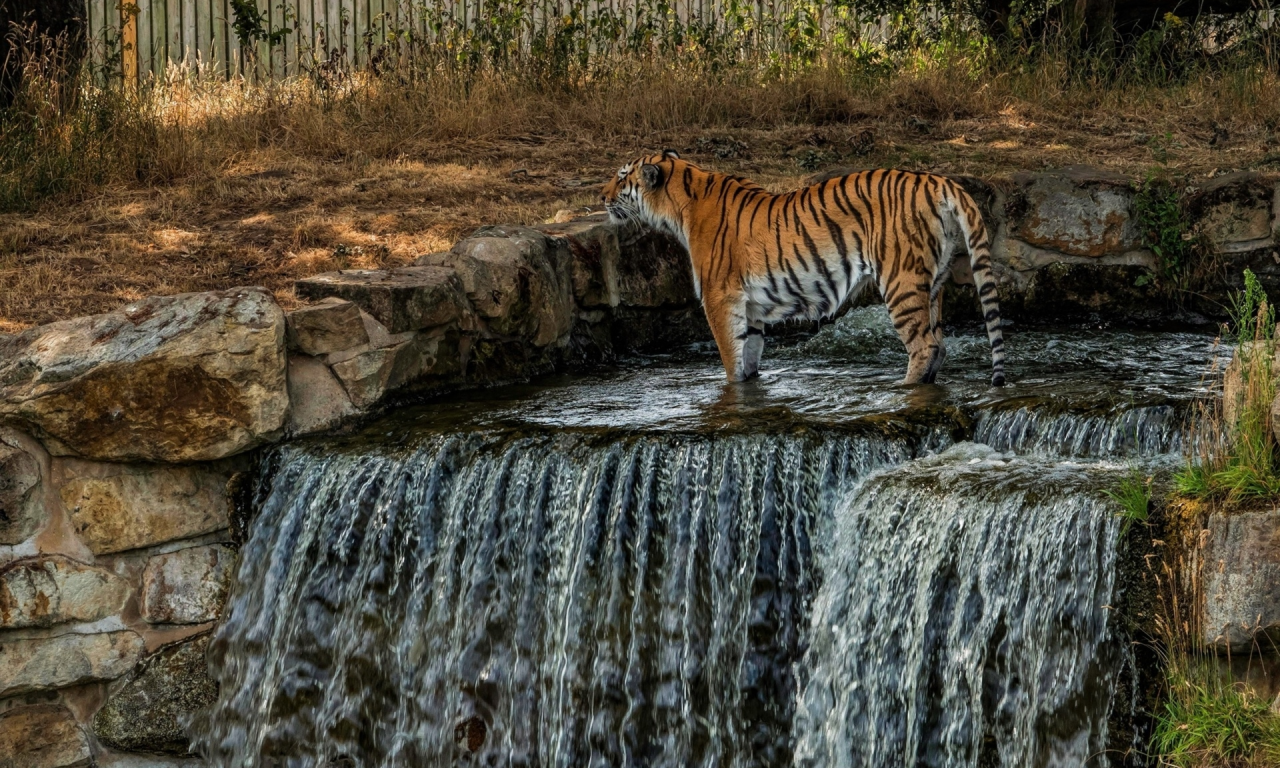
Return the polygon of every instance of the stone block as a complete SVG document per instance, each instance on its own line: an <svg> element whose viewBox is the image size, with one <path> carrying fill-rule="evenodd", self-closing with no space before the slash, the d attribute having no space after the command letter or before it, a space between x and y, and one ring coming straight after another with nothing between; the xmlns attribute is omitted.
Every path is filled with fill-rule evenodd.
<svg viewBox="0 0 1280 768"><path fill-rule="evenodd" d="M16 424L40 438L52 454L112 461L186 462L219 459L271 440L283 429L288 408L285 374L285 316L266 289L244 288L222 291L149 298L114 312L57 322L0 338L0 420Z"/></svg>
<svg viewBox="0 0 1280 768"><path fill-rule="evenodd" d="M41 704L11 709L0 715L0 768L75 768L92 765L92 756L86 736L70 712L60 705Z"/></svg>
<svg viewBox="0 0 1280 768"><path fill-rule="evenodd" d="M568 253L551 247L547 236L536 230L524 227L486 227L456 245L450 253L425 256L420 263L431 261L456 273L472 305L480 316L486 318L489 330L498 335L527 339L535 346L546 346L566 335L572 327L574 312L573 284Z"/></svg>
<svg viewBox="0 0 1280 768"><path fill-rule="evenodd" d="M42 526L47 516L40 495L41 471L36 458L24 449L16 438L0 429L0 545L11 545L20 543L36 533Z"/></svg>
<svg viewBox="0 0 1280 768"><path fill-rule="evenodd" d="M353 303L333 296L314 305L301 308L287 314L287 324L289 347L307 355L318 356L354 348L367 344L370 340L360 316L360 309Z"/></svg>
<svg viewBox="0 0 1280 768"><path fill-rule="evenodd" d="M132 630L97 634L66 634L61 636L8 640L0 645L0 697L36 691L57 689L97 681L113 680L129 672L140 658L144 645L142 638Z"/></svg>
<svg viewBox="0 0 1280 768"><path fill-rule="evenodd" d="M227 476L199 467L165 468L111 467L112 474L101 476L82 476L69 481L58 490L76 533L95 554L118 552L206 534L227 528L229 524L229 502L226 497Z"/></svg>
<svg viewBox="0 0 1280 768"><path fill-rule="evenodd" d="M547 235L556 246L563 244L569 252L574 297L579 307L586 309L617 306L618 302L618 264L620 257L618 227L610 222L607 214L594 214L565 222L538 227L539 231Z"/></svg>
<svg viewBox="0 0 1280 768"><path fill-rule="evenodd" d="M442 338L419 335L412 339L393 346L370 350L332 366L332 372L341 383L353 405L361 409L367 409L382 399L387 392L394 391L425 375L449 373L448 356L442 354Z"/></svg>
<svg viewBox="0 0 1280 768"><path fill-rule="evenodd" d="M16 561L0 569L0 628L46 627L69 622L92 622L120 613L131 592L130 582L107 570L77 562L63 556L53 555Z"/></svg>
<svg viewBox="0 0 1280 768"><path fill-rule="evenodd" d="M1275 247L1280 217L1280 189L1275 175L1247 171L1226 174L1211 179L1200 186L1186 201L1186 208L1198 233L1209 241L1218 252L1224 254L1241 253Z"/></svg>
<svg viewBox="0 0 1280 768"><path fill-rule="evenodd" d="M1056 171L1014 174L1013 179L1014 188L1006 199L1007 230L1010 236L1036 247L1075 257L1097 258L1120 255L1141 248L1141 232L1132 218L1131 207L1134 194L1130 179L1118 174L1080 166L1073 166Z"/></svg>
<svg viewBox="0 0 1280 768"><path fill-rule="evenodd" d="M345 419L359 412L351 402L344 388L327 365L319 359L294 354L289 361L289 388L291 403L289 434L297 436L323 431L336 426Z"/></svg>
<svg viewBox="0 0 1280 768"><path fill-rule="evenodd" d="M636 228L629 228L619 234L621 253L617 267L617 290L618 302L621 306L650 309L667 308L684 308L696 305L698 301L694 286L690 257L682 244L670 236Z"/></svg>
<svg viewBox="0 0 1280 768"><path fill-rule="evenodd" d="M228 594L237 559L236 552L225 544L193 547L149 558L143 573L142 584L142 617L152 624L196 624L216 620L219 616Z"/></svg>
<svg viewBox="0 0 1280 768"><path fill-rule="evenodd" d="M393 334L448 324L462 319L468 309L458 280L449 269L431 266L415 266L389 270L348 270L326 273L299 280L295 284L296 293L304 299L341 298L352 302L375 318Z"/></svg>
<svg viewBox="0 0 1280 768"><path fill-rule="evenodd" d="M1204 640L1209 644L1229 648L1236 653L1248 653L1255 643L1255 635L1261 632L1280 640L1280 512L1269 511L1210 516L1208 523L1209 534L1203 554ZM1268 640L1258 640L1268 647Z"/></svg>
<svg viewBox="0 0 1280 768"><path fill-rule="evenodd" d="M218 693L218 684L209 677L206 656L210 637L206 634L158 650L144 661L133 676L106 701L93 720L93 732L102 743L121 751L184 755L191 749L185 729L195 713L215 703Z"/></svg>

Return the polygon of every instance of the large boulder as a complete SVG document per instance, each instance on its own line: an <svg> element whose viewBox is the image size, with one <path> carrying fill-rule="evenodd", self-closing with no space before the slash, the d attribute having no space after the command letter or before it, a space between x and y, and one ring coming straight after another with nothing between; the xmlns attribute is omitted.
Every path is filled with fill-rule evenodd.
<svg viewBox="0 0 1280 768"><path fill-rule="evenodd" d="M96 634L65 634L50 638L7 639L0 646L0 697L35 691L52 690L97 681L111 680L122 676L134 667L144 647L143 639L131 630Z"/></svg>
<svg viewBox="0 0 1280 768"><path fill-rule="evenodd" d="M467 310L458 280L450 270L434 266L415 266L389 270L347 270L316 275L295 282L295 292L304 299L315 300L336 297L350 301L375 318L393 334L445 325L462 319Z"/></svg>
<svg viewBox="0 0 1280 768"><path fill-rule="evenodd" d="M451 252L426 255L417 263L449 269L456 274L476 312L486 319L489 330L495 334L526 339L539 347L546 346L566 335L572 327L574 312L573 282L568 254L552 247L547 236L536 230L523 227L486 227L458 243Z"/></svg>
<svg viewBox="0 0 1280 768"><path fill-rule="evenodd" d="M0 768L76 768L92 765L92 756L86 736L70 712L60 705L39 704L31 706L18 707L0 714Z"/></svg>
<svg viewBox="0 0 1280 768"><path fill-rule="evenodd" d="M46 518L40 490L41 476L40 466L35 456L25 449L15 434L0 428L0 545L12 545L22 542L37 532Z"/></svg>
<svg viewBox="0 0 1280 768"><path fill-rule="evenodd" d="M1257 638L1258 633L1270 635L1273 641L1280 638L1280 513L1268 511L1225 515L1212 515L1208 522L1209 533L1203 553L1203 630L1205 643L1229 648L1236 653L1248 653L1258 641L1269 647L1268 642Z"/></svg>
<svg viewBox="0 0 1280 768"><path fill-rule="evenodd" d="M83 564L59 555L51 555L16 561L0 569L0 628L47 627L66 622L92 622L120 613L132 590L128 581L105 569Z"/></svg>
<svg viewBox="0 0 1280 768"><path fill-rule="evenodd" d="M224 544L192 547L150 558L144 570L142 582L142 616L146 621L156 624L197 624L217 619L226 600L237 559L235 551Z"/></svg>
<svg viewBox="0 0 1280 768"><path fill-rule="evenodd" d="M645 229L629 227L618 232L623 255L619 260L617 268L618 303L627 307L650 308L683 308L698 304L698 298L694 287L691 260L683 245L670 236Z"/></svg>
<svg viewBox="0 0 1280 768"><path fill-rule="evenodd" d="M1187 213L1194 221L1199 234L1220 254L1233 254L1273 248L1277 245L1277 234L1280 229L1280 184L1277 175L1246 171L1226 174L1208 180L1190 195L1186 202Z"/></svg>
<svg viewBox="0 0 1280 768"><path fill-rule="evenodd" d="M0 421L16 422L43 440L51 453L114 461L188 462L215 459L238 453L271 439L283 429L288 410L285 370L285 325L283 313L264 288L240 289L144 299L115 312L57 322L0 339Z"/></svg>
<svg viewBox="0 0 1280 768"><path fill-rule="evenodd" d="M93 732L105 744L118 750L183 755L189 753L190 743L185 730L193 715L217 701L218 684L209 677L206 657L210 635L204 635L162 648L147 658L131 678L110 697L93 719Z"/></svg>
<svg viewBox="0 0 1280 768"><path fill-rule="evenodd" d="M1142 248L1141 232L1132 218L1131 207L1134 193L1130 179L1120 174L1079 166L1073 166L1056 171L1014 174L1012 181L1014 189L1007 196L1005 208L1008 235L1039 249L1067 256L1092 259L1125 254Z"/></svg>
<svg viewBox="0 0 1280 768"><path fill-rule="evenodd" d="M229 526L228 475L198 467L151 468L108 465L93 473L85 471L67 482L58 490L76 533L95 554L119 552L197 536L225 529Z"/></svg>

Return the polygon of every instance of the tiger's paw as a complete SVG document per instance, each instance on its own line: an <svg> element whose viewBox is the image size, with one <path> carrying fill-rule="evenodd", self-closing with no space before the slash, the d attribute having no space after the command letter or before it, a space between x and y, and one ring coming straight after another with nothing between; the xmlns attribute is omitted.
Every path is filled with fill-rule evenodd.
<svg viewBox="0 0 1280 768"><path fill-rule="evenodd" d="M1003 373L995 373L992 377L992 387L1001 387L1005 386L1005 377Z"/></svg>

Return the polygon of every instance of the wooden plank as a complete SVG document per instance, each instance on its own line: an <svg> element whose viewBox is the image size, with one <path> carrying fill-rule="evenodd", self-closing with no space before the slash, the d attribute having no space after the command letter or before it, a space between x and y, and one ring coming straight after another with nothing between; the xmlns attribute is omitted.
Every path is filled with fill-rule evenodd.
<svg viewBox="0 0 1280 768"><path fill-rule="evenodd" d="M152 72L158 77L163 76L168 60L167 11L167 3L163 0L147 0L149 6L152 23L151 28Z"/></svg>
<svg viewBox="0 0 1280 768"><path fill-rule="evenodd" d="M122 68L122 75L127 84L136 86L138 79L138 42L136 5L131 2L122 2L119 6L119 17L121 42Z"/></svg>
<svg viewBox="0 0 1280 768"><path fill-rule="evenodd" d="M353 6L354 36L356 43L352 58L353 63L357 66L362 66L368 62L367 33L369 27L368 0L351 0Z"/></svg>
<svg viewBox="0 0 1280 768"><path fill-rule="evenodd" d="M209 11L212 43L210 59L215 73L219 76L225 77L228 70L227 51L227 38L230 32L225 22L222 0L207 0L209 4Z"/></svg>
<svg viewBox="0 0 1280 768"><path fill-rule="evenodd" d="M138 76L140 80L146 78L153 70L151 43L152 43L151 27L152 23L151 0L132 0L138 6L138 13L135 20L137 35L136 43L137 53Z"/></svg>
<svg viewBox="0 0 1280 768"><path fill-rule="evenodd" d="M310 57L310 53L314 46L314 17L312 7L312 0L297 0L295 5L297 16L296 44L297 48L295 59L298 73L305 67L309 69L312 64Z"/></svg>
<svg viewBox="0 0 1280 768"><path fill-rule="evenodd" d="M182 43L182 55L185 66L192 67L197 63L199 49L197 36L198 24L195 4L198 0L181 0L182 10L182 27L181 31Z"/></svg>
<svg viewBox="0 0 1280 768"><path fill-rule="evenodd" d="M192 0L195 7L196 26L194 51L195 55L195 63L199 66L208 64L211 56L213 47L212 30L212 15L211 0Z"/></svg>
<svg viewBox="0 0 1280 768"><path fill-rule="evenodd" d="M242 70L242 66L239 42L233 26L234 19L229 0L221 0L223 23L226 29L227 73L228 78L240 76Z"/></svg>
<svg viewBox="0 0 1280 768"><path fill-rule="evenodd" d="M281 25L291 31L284 35L282 43L283 71L286 76L297 74L296 61L297 43L298 39L297 32L296 2L285 2L285 0L279 0L278 4L282 12Z"/></svg>

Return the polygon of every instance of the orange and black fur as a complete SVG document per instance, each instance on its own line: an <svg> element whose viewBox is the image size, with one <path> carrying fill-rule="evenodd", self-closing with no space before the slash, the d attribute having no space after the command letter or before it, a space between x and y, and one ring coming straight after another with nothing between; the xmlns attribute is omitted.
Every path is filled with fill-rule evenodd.
<svg viewBox="0 0 1280 768"><path fill-rule="evenodd" d="M910 357L904 384L933 382L945 357L940 316L942 286L960 252L966 250L984 316L992 355L992 385L1003 386L1003 342L996 286L990 265L990 239L976 203L957 182L938 175L891 170L867 171L829 180L787 194L774 194L747 180L701 169L669 151L627 163L605 187L602 195L613 221L638 221L677 236L690 253L695 284L730 380L739 381L758 374L765 325L795 319L821 320L832 317L870 282L876 283Z"/></svg>

